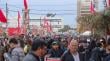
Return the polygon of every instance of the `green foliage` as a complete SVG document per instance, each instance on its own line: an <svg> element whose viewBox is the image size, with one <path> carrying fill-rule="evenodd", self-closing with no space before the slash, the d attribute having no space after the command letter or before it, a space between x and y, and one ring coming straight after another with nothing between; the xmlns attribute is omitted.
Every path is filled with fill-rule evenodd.
<svg viewBox="0 0 110 61"><path fill-rule="evenodd" d="M3 32L3 36L6 37L7 37L7 36L6 32Z"/></svg>
<svg viewBox="0 0 110 61"><path fill-rule="evenodd" d="M105 35L107 30L108 28L109 30L110 24L110 9L109 9L105 10L105 12L103 14L99 13L91 14L83 16L78 18L78 20L77 20L80 25L80 27L81 27L86 31L87 30L91 30L94 35L96 34L99 35Z"/></svg>

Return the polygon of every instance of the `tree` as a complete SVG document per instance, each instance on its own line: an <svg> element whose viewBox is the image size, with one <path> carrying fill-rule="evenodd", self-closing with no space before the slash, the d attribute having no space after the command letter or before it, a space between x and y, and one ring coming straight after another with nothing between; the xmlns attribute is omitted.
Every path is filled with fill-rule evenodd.
<svg viewBox="0 0 110 61"><path fill-rule="evenodd" d="M98 12L94 14L91 14L80 17L79 16L77 20L79 25L78 27L80 28L78 28L80 33L85 31L88 30L92 31L92 34L96 35L96 34L101 36L102 34L102 36L105 35L106 35L107 30L110 30L109 26L110 28L110 19L109 21L110 17L110 9L106 9L108 10L104 10L106 11L102 13L100 12ZM82 29L83 29L83 30L82 31Z"/></svg>

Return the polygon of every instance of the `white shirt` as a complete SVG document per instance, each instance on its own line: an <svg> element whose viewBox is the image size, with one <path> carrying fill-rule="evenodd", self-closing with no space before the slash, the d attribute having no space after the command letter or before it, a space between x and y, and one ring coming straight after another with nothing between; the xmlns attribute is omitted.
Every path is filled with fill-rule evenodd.
<svg viewBox="0 0 110 61"><path fill-rule="evenodd" d="M79 54L77 53L75 54L73 54L74 61L80 61L79 56Z"/></svg>

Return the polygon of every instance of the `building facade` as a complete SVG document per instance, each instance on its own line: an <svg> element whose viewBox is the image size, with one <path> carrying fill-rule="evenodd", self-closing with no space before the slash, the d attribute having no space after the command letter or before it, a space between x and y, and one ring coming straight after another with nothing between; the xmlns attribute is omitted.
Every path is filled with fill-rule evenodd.
<svg viewBox="0 0 110 61"><path fill-rule="evenodd" d="M98 2L100 1L96 0L77 0L77 16L83 16L84 15L91 14L90 10L91 2L93 3L95 11L98 11Z"/></svg>
<svg viewBox="0 0 110 61"><path fill-rule="evenodd" d="M43 18L45 17L37 17L39 18L31 19L30 20L30 25L29 23L31 29L33 26L42 27L44 24L45 20L46 20L47 20L51 27L53 32L58 32L58 30L63 28L64 27L63 20L62 18L56 17L47 17L46 19Z"/></svg>
<svg viewBox="0 0 110 61"><path fill-rule="evenodd" d="M101 0L77 0L77 18L79 18L79 17L87 15L92 14L91 9L91 5L93 5L93 8L95 12L97 12L99 8L99 1ZM80 34L80 31L83 32L86 30L80 26L82 25L79 23L77 23L77 30Z"/></svg>

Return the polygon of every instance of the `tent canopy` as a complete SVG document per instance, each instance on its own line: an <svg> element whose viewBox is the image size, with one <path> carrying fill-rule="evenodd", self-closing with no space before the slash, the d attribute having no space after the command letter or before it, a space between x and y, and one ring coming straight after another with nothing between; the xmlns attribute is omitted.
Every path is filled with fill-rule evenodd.
<svg viewBox="0 0 110 61"><path fill-rule="evenodd" d="M91 35L91 31L86 31L80 35L84 36L90 36Z"/></svg>

